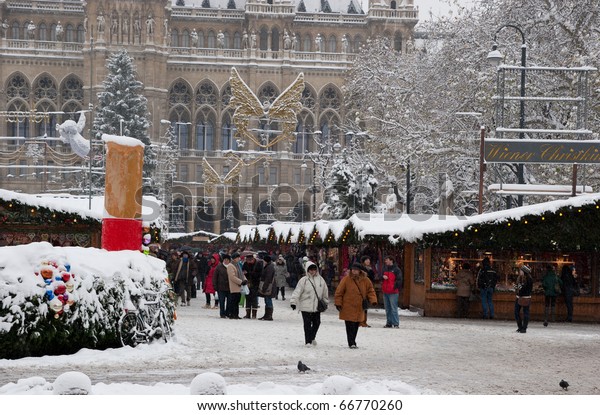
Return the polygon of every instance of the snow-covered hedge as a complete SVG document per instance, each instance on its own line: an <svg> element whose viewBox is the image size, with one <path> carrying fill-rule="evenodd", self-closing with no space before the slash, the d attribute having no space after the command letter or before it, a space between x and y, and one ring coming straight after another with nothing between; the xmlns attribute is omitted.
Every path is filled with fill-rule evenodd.
<svg viewBox="0 0 600 415"><path fill-rule="evenodd" d="M167 274L164 261L132 251L110 252L94 248L66 247L53 247L47 242L0 248L0 358L17 358L25 356L55 355L72 353L82 348L92 348L101 349L121 346L116 326L123 310L125 301L130 297L134 300L146 290L161 292L161 299L170 311L168 317L172 323L173 302L166 287Z"/></svg>

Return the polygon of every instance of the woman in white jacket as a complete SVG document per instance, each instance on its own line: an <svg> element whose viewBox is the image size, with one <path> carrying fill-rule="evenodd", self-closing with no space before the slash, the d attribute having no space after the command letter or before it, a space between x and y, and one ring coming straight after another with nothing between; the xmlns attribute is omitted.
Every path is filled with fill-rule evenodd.
<svg viewBox="0 0 600 415"><path fill-rule="evenodd" d="M319 275L317 265L309 261L305 264L306 276L302 277L295 288L290 300L291 309L297 309L302 312L304 324L305 342L306 346L317 346L315 338L320 325L320 313L317 309L318 301L320 299L328 303L328 289L325 280Z"/></svg>

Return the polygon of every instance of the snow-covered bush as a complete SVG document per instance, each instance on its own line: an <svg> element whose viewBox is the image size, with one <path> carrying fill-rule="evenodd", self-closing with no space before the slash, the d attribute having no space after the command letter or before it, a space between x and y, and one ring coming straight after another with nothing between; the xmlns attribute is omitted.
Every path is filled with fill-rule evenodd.
<svg viewBox="0 0 600 415"><path fill-rule="evenodd" d="M87 395L91 394L92 386L90 378L82 372L70 371L71 372L66 372L58 376L54 382L53 387L53 395Z"/></svg>
<svg viewBox="0 0 600 415"><path fill-rule="evenodd" d="M190 387L190 395L226 395L226 382L224 378L220 375L215 373L210 372L206 372L198 375L192 380Z"/></svg>
<svg viewBox="0 0 600 415"><path fill-rule="evenodd" d="M322 393L325 395L350 395L355 393L356 384L354 380L344 376L339 375L335 375L328 378L323 382L322 389Z"/></svg>
<svg viewBox="0 0 600 415"><path fill-rule="evenodd" d="M162 292L161 299L169 310L168 321L172 322L173 301L168 297L165 262L133 251L110 252L94 248L66 247L54 247L47 242L26 245L0 248L0 358L17 358L25 356L54 355L72 353L82 348L102 349L121 346L117 329L118 321L123 311L126 299L139 297L146 290Z"/></svg>

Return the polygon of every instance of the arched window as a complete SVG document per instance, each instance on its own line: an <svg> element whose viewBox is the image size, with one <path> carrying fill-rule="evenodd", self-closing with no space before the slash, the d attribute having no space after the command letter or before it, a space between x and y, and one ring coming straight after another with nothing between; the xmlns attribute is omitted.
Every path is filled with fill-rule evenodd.
<svg viewBox="0 0 600 415"><path fill-rule="evenodd" d="M352 49L354 53L359 53L361 46L362 48L363 41L361 36L359 35L355 35L353 44L354 42Z"/></svg>
<svg viewBox="0 0 600 415"><path fill-rule="evenodd" d="M190 134L191 128L190 115L187 107L183 105L177 105L172 110L169 117L174 134L176 140L181 154L186 153L186 150L190 149Z"/></svg>
<svg viewBox="0 0 600 415"><path fill-rule="evenodd" d="M30 88L29 82L20 74L16 74L11 77L7 83L6 94L9 99L16 98L22 98L26 100L29 98Z"/></svg>
<svg viewBox="0 0 600 415"><path fill-rule="evenodd" d="M259 36L259 49L262 50L267 50L268 48L268 31L266 27L262 27L260 31Z"/></svg>
<svg viewBox="0 0 600 415"><path fill-rule="evenodd" d="M47 41L48 37L48 29L46 24L45 23L41 23L38 27L38 37L40 41Z"/></svg>
<svg viewBox="0 0 600 415"><path fill-rule="evenodd" d="M8 122L7 127L7 131L9 136L16 137L29 137L29 125L30 125L28 117L17 117L12 122ZM8 112L20 112L25 113L29 112L29 108L25 101L17 100L12 102L8 108ZM10 144L16 144L16 141L11 141Z"/></svg>
<svg viewBox="0 0 600 415"><path fill-rule="evenodd" d="M397 9L397 4L395 0L392 0L390 4L390 8L394 10Z"/></svg>
<svg viewBox="0 0 600 415"><path fill-rule="evenodd" d="M234 35L233 48L236 49L241 49L241 36L239 32L235 32Z"/></svg>
<svg viewBox="0 0 600 415"><path fill-rule="evenodd" d="M331 108L336 110L341 107L341 102L340 97L336 88L332 86L327 86L322 92L320 98L319 97L320 108L323 109Z"/></svg>
<svg viewBox="0 0 600 415"><path fill-rule="evenodd" d="M21 30L20 26L18 22L13 22L11 28L11 38L17 40L17 39L21 39Z"/></svg>
<svg viewBox="0 0 600 415"><path fill-rule="evenodd" d="M73 75L71 75L64 81L61 90L61 95L63 103L65 103L72 100L81 103L83 102L83 84L80 79Z"/></svg>
<svg viewBox="0 0 600 415"><path fill-rule="evenodd" d="M227 84L222 90L221 97L221 101L222 105L224 108L228 106L231 98L231 88L229 84Z"/></svg>
<svg viewBox="0 0 600 415"><path fill-rule="evenodd" d="M320 130L322 133L321 138L323 143L324 143L330 140L335 143L340 141L340 127L339 129L340 122L338 117L335 113L331 112L326 112L321 118L320 126Z"/></svg>
<svg viewBox="0 0 600 415"><path fill-rule="evenodd" d="M224 115L223 120L221 126L221 150L237 150L238 148L237 142L234 138L236 129L232 122L231 112L230 114L229 112Z"/></svg>
<svg viewBox="0 0 600 415"><path fill-rule="evenodd" d="M169 103L171 106L180 105L178 104L187 105L192 102L192 93L191 89L188 84L182 81L177 81L171 88L169 92Z"/></svg>
<svg viewBox="0 0 600 415"><path fill-rule="evenodd" d="M195 101L199 106L206 105L213 107L216 107L218 100L218 91L216 87L209 81L204 81L197 87L195 95Z"/></svg>
<svg viewBox="0 0 600 415"><path fill-rule="evenodd" d="M207 44L207 48L212 49L214 49L216 46L216 39L215 34L212 30L208 32Z"/></svg>
<svg viewBox="0 0 600 415"><path fill-rule="evenodd" d="M296 130L296 139L294 143L293 149L294 153L302 154L309 151L309 145L314 127L312 116L305 112L302 112L298 118L298 122Z"/></svg>
<svg viewBox="0 0 600 415"><path fill-rule="evenodd" d="M205 42L204 35L202 31L198 31L198 47L200 48L204 48L205 46Z"/></svg>
<svg viewBox="0 0 600 415"><path fill-rule="evenodd" d="M56 31L57 25L56 23L52 23L50 27L50 41L54 41L53 42L57 41Z"/></svg>
<svg viewBox="0 0 600 415"><path fill-rule="evenodd" d="M260 88L258 96L259 102L263 103L263 104L267 102L269 103L273 103L273 102L278 95L279 94L278 92L272 84L268 83L267 83Z"/></svg>
<svg viewBox="0 0 600 415"><path fill-rule="evenodd" d="M174 29L172 29L171 34L171 47L179 47L179 34L178 30Z"/></svg>
<svg viewBox="0 0 600 415"><path fill-rule="evenodd" d="M312 48L312 40L310 35L305 35L303 38L303 45L302 50L305 52L311 52Z"/></svg>
<svg viewBox="0 0 600 415"><path fill-rule="evenodd" d="M47 75L44 75L37 80L34 85L34 96L37 101L45 99L49 100L56 103L57 102L58 92L56 84L52 78Z"/></svg>
<svg viewBox="0 0 600 415"><path fill-rule="evenodd" d="M68 42L74 42L75 40L75 32L74 27L72 24L68 24L66 25L65 36L65 41Z"/></svg>
<svg viewBox="0 0 600 415"><path fill-rule="evenodd" d="M85 30L84 26L80 24L80 25L77 26L77 42L80 43L84 43L85 41Z"/></svg>
<svg viewBox="0 0 600 415"><path fill-rule="evenodd" d="M307 108L311 110L314 110L316 105L316 98L314 93L311 88L305 87L301 97L301 102L304 108Z"/></svg>
<svg viewBox="0 0 600 415"><path fill-rule="evenodd" d="M211 232L213 231L214 219L214 208L210 201L211 200L202 199L198 201L196 213L195 223L194 228L196 232L201 230ZM197 177L195 181L200 181Z"/></svg>
<svg viewBox="0 0 600 415"><path fill-rule="evenodd" d="M40 137L46 136L49 137L54 137L56 132L56 126L58 119L56 112L56 107L49 102L45 101L40 103L36 106L36 112L46 114L39 123L36 124L37 128L36 135ZM48 144L53 148L57 142L53 140L48 140Z"/></svg>
<svg viewBox="0 0 600 415"><path fill-rule="evenodd" d="M336 37L332 35L332 36L329 37L328 42L328 52L332 53L336 53L337 51L337 42Z"/></svg>
<svg viewBox="0 0 600 415"><path fill-rule="evenodd" d="M179 46L186 48L190 47L190 32L186 29L185 28L182 32L181 39L181 45Z"/></svg>
<svg viewBox="0 0 600 415"><path fill-rule="evenodd" d="M275 27L275 28L272 29L271 50L275 51L279 51L280 47L279 48L280 42L280 34L279 29Z"/></svg>
<svg viewBox="0 0 600 415"><path fill-rule="evenodd" d="M196 128L195 149L201 151L210 151L214 150L214 122L205 115L207 114L199 113L197 117L196 124Z"/></svg>
<svg viewBox="0 0 600 415"><path fill-rule="evenodd" d="M223 205L221 211L221 232L230 231L236 231L239 226L240 211L237 203L231 200L227 200Z"/></svg>

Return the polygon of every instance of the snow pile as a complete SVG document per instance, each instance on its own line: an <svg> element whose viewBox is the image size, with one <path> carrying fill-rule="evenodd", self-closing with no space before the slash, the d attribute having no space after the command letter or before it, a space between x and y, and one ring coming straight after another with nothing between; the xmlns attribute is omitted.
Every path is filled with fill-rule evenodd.
<svg viewBox="0 0 600 415"><path fill-rule="evenodd" d="M225 379L221 375L214 373L208 372L197 375L192 381L190 387L190 395L226 395L226 387L227 387Z"/></svg>
<svg viewBox="0 0 600 415"><path fill-rule="evenodd" d="M83 373L74 371L70 371L62 374L55 379L53 386L53 395L87 395L91 394L92 385L89 377Z"/></svg>
<svg viewBox="0 0 600 415"><path fill-rule="evenodd" d="M100 348L120 345L116 331L117 323L122 312L124 300L138 298L147 290L164 293L163 300L168 303L165 262L133 251L110 252L94 248L68 247L54 247L46 241L27 245L0 248L0 353L0 357L12 358L31 355L71 353L84 347Z"/></svg>
<svg viewBox="0 0 600 415"><path fill-rule="evenodd" d="M351 395L356 393L356 385L354 380L344 376L339 375L331 376L324 381L322 388L322 393L325 395Z"/></svg>

